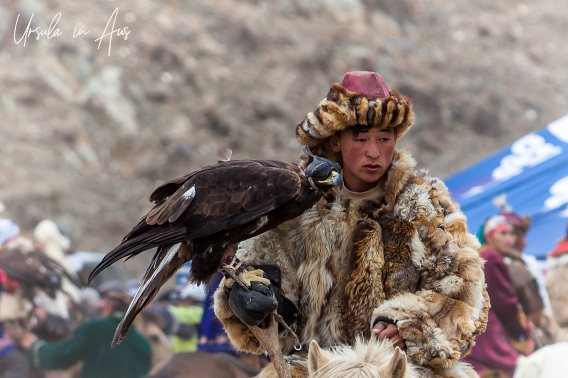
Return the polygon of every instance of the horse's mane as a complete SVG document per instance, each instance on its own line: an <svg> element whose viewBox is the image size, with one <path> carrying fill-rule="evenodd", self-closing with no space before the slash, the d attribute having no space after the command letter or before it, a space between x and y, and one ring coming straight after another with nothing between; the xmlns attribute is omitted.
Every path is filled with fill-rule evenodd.
<svg viewBox="0 0 568 378"><path fill-rule="evenodd" d="M395 351L389 339L382 342L374 339L367 341L357 338L354 346L342 345L333 347L329 350L322 350L322 352L331 360L309 376L314 378L333 377L358 378L374 378L378 377L378 368L383 365L389 362L393 356ZM405 377L411 378L420 376L417 370L412 364L407 364Z"/></svg>

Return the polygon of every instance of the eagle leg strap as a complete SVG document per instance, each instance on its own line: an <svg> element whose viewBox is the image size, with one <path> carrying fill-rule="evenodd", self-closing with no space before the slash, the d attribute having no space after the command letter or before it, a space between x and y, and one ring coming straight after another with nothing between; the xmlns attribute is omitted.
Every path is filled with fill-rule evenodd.
<svg viewBox="0 0 568 378"><path fill-rule="evenodd" d="M274 320L276 320L279 324L283 326L285 330L287 330L293 338L294 340L294 346L296 350L301 350L302 346L297 335L296 334L284 320L282 316L276 313L274 313Z"/></svg>
<svg viewBox="0 0 568 378"><path fill-rule="evenodd" d="M242 263L236 256L232 255L228 255L223 258L220 263L220 270L226 277L231 279L245 289L250 290L246 283L239 277L244 271L245 267Z"/></svg>

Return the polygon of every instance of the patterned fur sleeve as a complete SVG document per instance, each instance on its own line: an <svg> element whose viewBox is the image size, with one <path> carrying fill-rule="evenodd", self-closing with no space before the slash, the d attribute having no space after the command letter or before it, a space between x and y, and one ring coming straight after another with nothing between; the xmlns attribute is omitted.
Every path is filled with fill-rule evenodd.
<svg viewBox="0 0 568 378"><path fill-rule="evenodd" d="M475 336L485 330L490 303L486 288L483 269L484 260L478 254L479 243L473 235L467 233L466 218L452 200L445 185L439 179L424 177L424 181L419 183L430 188L429 195L417 200L414 209L422 214L414 214L413 218L419 220L420 224L410 243L414 263L420 272L420 282L416 292L400 293L386 300L374 310L372 318L385 317L394 321L406 343L408 357L417 364L438 369L450 368L473 347ZM395 214L403 220L408 205L402 197L400 210L395 209Z"/></svg>

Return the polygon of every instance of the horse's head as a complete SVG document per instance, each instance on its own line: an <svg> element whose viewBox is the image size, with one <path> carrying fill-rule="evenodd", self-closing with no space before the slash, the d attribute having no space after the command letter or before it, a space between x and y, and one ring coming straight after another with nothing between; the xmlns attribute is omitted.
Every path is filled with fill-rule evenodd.
<svg viewBox="0 0 568 378"><path fill-rule="evenodd" d="M343 377L409 378L418 376L413 365L407 363L406 354L399 348L393 348L391 341L382 342L374 340L367 342L358 339L353 347L349 346L342 346L327 350L321 349L316 341L311 342L308 354L308 366L309 376L314 378L325 377L335 378Z"/></svg>

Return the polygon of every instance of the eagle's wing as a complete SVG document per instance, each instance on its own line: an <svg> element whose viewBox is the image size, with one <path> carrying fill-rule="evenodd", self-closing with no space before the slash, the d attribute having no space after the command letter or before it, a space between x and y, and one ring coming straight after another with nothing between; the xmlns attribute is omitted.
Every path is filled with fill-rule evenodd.
<svg viewBox="0 0 568 378"><path fill-rule="evenodd" d="M296 195L301 188L300 177L292 170L293 166L274 161L234 160L209 166L178 179L172 180L155 190L151 198L158 202L150 212L126 235L121 244L105 255L102 261L94 268L89 277L89 281L107 267L124 258L129 258L154 247L178 243L184 240L188 241L206 237L219 231L237 227L260 217L288 201Z"/></svg>
<svg viewBox="0 0 568 378"><path fill-rule="evenodd" d="M296 195L300 189L300 177L284 163L272 162L239 160L222 163L208 167L189 177L176 191L152 209L146 218L146 223L159 225L169 223L172 228L186 227L186 241L205 237L221 230L237 227L260 217L288 201Z"/></svg>

